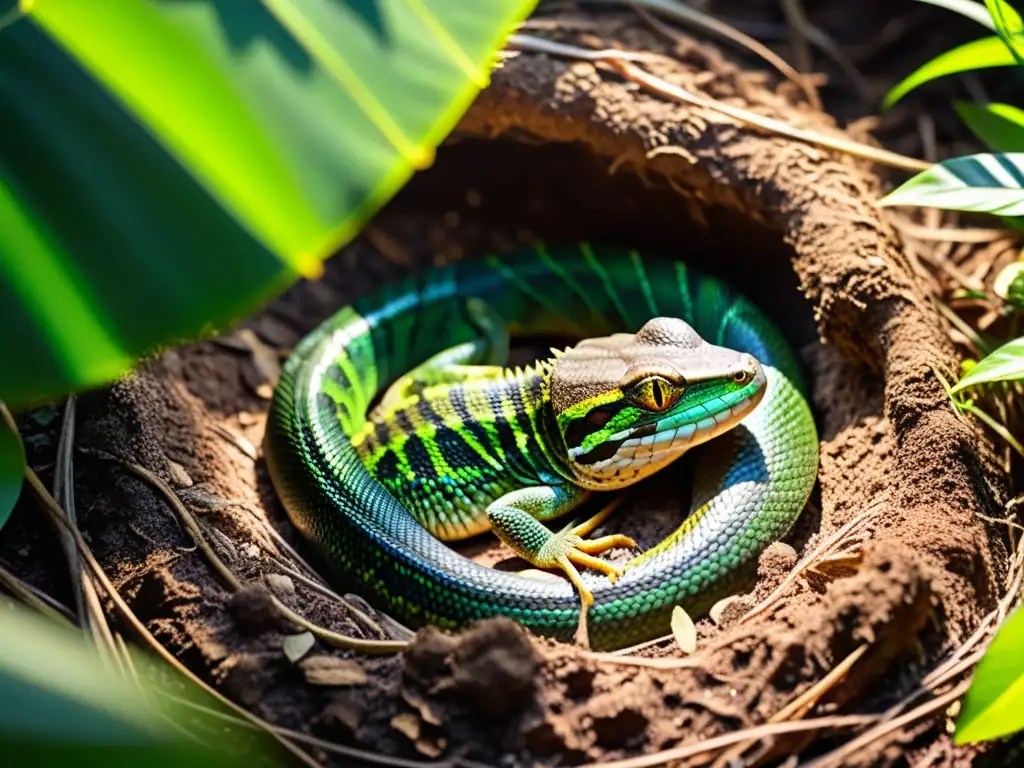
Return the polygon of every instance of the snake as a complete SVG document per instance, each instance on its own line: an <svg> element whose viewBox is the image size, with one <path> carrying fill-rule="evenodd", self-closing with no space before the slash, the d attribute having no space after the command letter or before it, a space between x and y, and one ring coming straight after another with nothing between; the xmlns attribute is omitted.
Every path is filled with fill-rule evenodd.
<svg viewBox="0 0 1024 768"><path fill-rule="evenodd" d="M801 366L785 337L760 309L721 279L674 258L582 242L563 245L537 244L507 253L481 255L421 270L385 285L341 308L299 342L284 365L270 405L264 446L268 473L290 521L343 583L406 626L456 629L490 617L508 617L537 634L570 643L585 616L590 648L615 650L667 634L677 606L695 618L750 583L761 552L790 531L810 496L818 471L818 437ZM622 533L587 538L609 515L610 501L692 451L696 457L689 512L663 540L642 552ZM494 533L531 567L520 573L485 566L452 549L453 542ZM527 365L508 367L511 344L556 339L574 342ZM573 515L601 502L601 511L580 522ZM598 556L623 549L631 556L622 563Z"/></svg>

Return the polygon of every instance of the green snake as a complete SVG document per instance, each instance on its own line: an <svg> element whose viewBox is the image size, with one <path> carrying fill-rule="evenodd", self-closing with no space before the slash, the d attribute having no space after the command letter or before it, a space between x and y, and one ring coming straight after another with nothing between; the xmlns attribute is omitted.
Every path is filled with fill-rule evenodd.
<svg viewBox="0 0 1024 768"><path fill-rule="evenodd" d="M486 617L508 616L538 634L571 641L585 602L591 648L611 650L666 634L676 604L695 617L746 583L762 550L788 532L809 498L819 465L817 433L796 357L778 330L753 304L718 280L674 260L645 257L633 250L581 245L557 248L540 245L517 253L471 259L422 271L343 308L300 342L285 365L269 413L265 451L271 478L293 524L357 592L404 624L456 628ZM626 536L585 537L601 518L554 529L545 524L573 511L589 497L635 484L702 442L689 515L665 540L619 567L595 556L611 548L634 546ZM533 578L476 564L444 543L490 530L538 569L561 568L570 578ZM575 338L583 341L524 368L507 369L509 334L516 338Z"/></svg>

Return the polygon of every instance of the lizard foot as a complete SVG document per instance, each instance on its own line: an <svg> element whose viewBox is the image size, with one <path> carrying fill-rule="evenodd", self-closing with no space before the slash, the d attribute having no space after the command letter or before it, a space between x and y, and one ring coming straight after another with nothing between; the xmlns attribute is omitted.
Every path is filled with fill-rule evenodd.
<svg viewBox="0 0 1024 768"><path fill-rule="evenodd" d="M616 547L634 548L637 544L631 538L618 534L602 537L588 541L582 539L577 532L581 526L568 528L551 536L536 555L533 565L543 568L560 568L568 577L580 594L582 600L588 606L593 603L593 594L583 582L576 565L603 572L613 584L623 572L618 566L593 556Z"/></svg>

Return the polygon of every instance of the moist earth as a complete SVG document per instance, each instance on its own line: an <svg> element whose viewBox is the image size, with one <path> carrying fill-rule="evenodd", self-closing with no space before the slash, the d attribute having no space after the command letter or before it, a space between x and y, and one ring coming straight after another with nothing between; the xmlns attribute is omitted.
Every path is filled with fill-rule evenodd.
<svg viewBox="0 0 1024 768"><path fill-rule="evenodd" d="M169 350L120 383L79 398L77 417L76 499L80 524L101 564L145 626L195 673L233 700L274 724L381 753L428 759L448 757L490 765L573 765L656 752L766 722L802 696L812 696L806 718L881 712L913 690L924 674L970 635L1001 594L1007 556L1002 530L980 518L998 516L1008 489L991 444L952 409L935 371L952 378L960 361L930 297L939 289L908 260L894 231L873 203L884 186L868 163L751 129L717 113L652 95L593 64L522 52L506 60L426 172L419 174L356 240L331 259L321 280L301 283L231 333ZM339 651L319 641L297 662L285 652L300 629L277 617L271 593L309 620L337 632L365 637L366 629L339 600L309 585L291 547L325 577L330 571L292 530L269 482L261 448L268 401L281 362L296 342L345 303L395 277L431 265L539 241L626 244L652 256L678 257L729 280L758 304L782 327L806 364L821 441L820 481L795 530L764 553L751 588L697 623L697 651L686 656L672 639L614 658L531 636L509 620L483 621L457 634L422 628L404 654L371 656ZM667 53L644 67L667 82L825 134L846 135L792 84L738 64L718 48L684 37L668 40L628 13L605 13L581 30L530 32L574 44ZM689 506L687 460L636 488L600 532L624 532L648 547L679 523ZM846 758L846 765L964 764L976 751L951 745L942 716L910 725ZM38 587L71 602L49 533L23 504L5 534L3 561ZM218 554L247 586L235 593L217 576L156 489L101 453L141 465L165 479L194 514ZM848 724L768 739L744 752L748 764L824 754L856 731ZM33 463L49 483L60 420L53 408L21 419ZM525 566L487 535L459 547L468 556L502 569ZM790 580L796 563L830 541L833 556ZM853 659L848 671L831 687L818 685L829 672ZM343 766L359 760L314 749L316 758Z"/></svg>

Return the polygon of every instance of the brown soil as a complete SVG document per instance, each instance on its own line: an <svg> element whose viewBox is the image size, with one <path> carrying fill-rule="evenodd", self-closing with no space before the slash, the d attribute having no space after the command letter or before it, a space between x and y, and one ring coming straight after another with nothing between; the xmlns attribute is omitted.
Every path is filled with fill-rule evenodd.
<svg viewBox="0 0 1024 768"><path fill-rule="evenodd" d="M930 298L938 289L910 264L893 230L872 204L883 187L866 163L738 126L733 120L646 94L591 65L524 53L505 62L429 171L419 175L352 245L332 259L321 282L300 284L243 326L249 331L168 351L135 376L79 402L78 445L134 461L167 479L197 516L220 556L251 586L235 594L216 576L152 486L92 454L76 456L78 514L92 548L134 611L173 653L227 696L272 722L389 755L456 756L497 766L569 765L647 753L765 722L853 653L864 653L807 716L880 712L913 689L924 673L969 635L1000 595L1006 557L1000 531L977 517L999 515L1007 485L987 442L952 410L934 371L952 375L959 360ZM260 449L274 364L305 333L360 293L416 267L536 240L621 243L685 259L733 282L775 318L805 356L821 435L820 486L795 532L763 555L757 586L717 619L698 621L699 649L684 666L646 667L591 658L578 649L530 637L507 620L482 623L454 636L427 629L402 656L362 657L317 644L298 665L286 660L281 642L294 632L270 611L267 588L307 618L339 632L361 633L346 609L283 573L279 563L290 559L269 533L268 523L304 554L269 485ZM545 33L569 41L671 53L677 63L651 63L647 68L668 81L806 127L841 136L832 120L807 104L795 87L740 67L716 48L686 38L670 44L628 14L603 14L587 33ZM939 715L860 750L844 765L958 764L975 753L952 746ZM684 466L642 486L608 525L648 545L663 535L688 502L677 490ZM861 562L845 570L797 578L768 610L744 622L743 611L769 595L810 547L860 517ZM6 565L60 598L65 592L58 564L41 556L49 536L20 508L2 550ZM748 765L798 752L806 759L838 745L850 731L821 731L812 739L788 735L747 751ZM47 476L57 421L23 418L34 464ZM466 554L508 568L508 553L489 540L467 545ZM670 659L680 655L669 641L640 655ZM350 766L351 758L314 754Z"/></svg>

